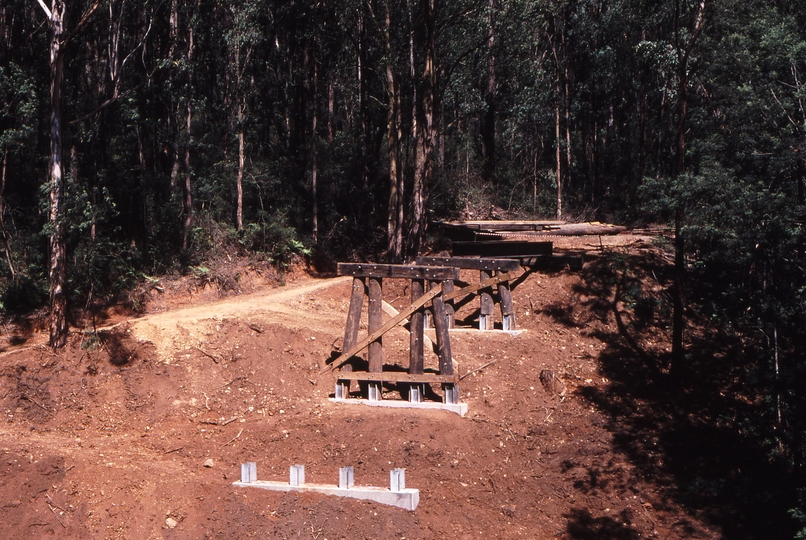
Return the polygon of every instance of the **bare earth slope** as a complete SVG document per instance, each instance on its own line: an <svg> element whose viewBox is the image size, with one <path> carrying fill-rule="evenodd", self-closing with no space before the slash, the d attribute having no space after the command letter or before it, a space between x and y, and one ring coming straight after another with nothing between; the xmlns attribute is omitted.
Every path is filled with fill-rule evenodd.
<svg viewBox="0 0 806 540"><path fill-rule="evenodd" d="M0 529L4 538L508 538L718 538L718 531L674 502L662 482L619 448L617 421L594 404L611 382L601 374L599 361L620 339L614 318L599 300L582 292L580 275L560 272L529 275L514 291L521 336L464 332L451 334L454 354L460 375L490 364L463 379L460 392L470 411L464 419L453 413L371 408L330 403L334 377L317 374L341 339L349 300L350 280L303 278L284 287L146 316L98 332L96 340L75 335L66 351L56 354L41 346L10 346L0 356ZM290 494L232 487L244 461L257 461L259 479L287 480L289 465L305 464L308 482L337 483L337 467L354 465L357 484L387 486L390 468L406 467L408 487L420 488L420 506L413 512L361 501L308 494ZM406 366L408 338L400 328L384 336L385 362ZM385 298L400 309L407 303L408 284L391 280L385 284ZM538 375L545 369L554 372L560 383L543 386ZM476 303L471 301L458 315L469 323ZM384 397L400 399L392 385Z"/></svg>

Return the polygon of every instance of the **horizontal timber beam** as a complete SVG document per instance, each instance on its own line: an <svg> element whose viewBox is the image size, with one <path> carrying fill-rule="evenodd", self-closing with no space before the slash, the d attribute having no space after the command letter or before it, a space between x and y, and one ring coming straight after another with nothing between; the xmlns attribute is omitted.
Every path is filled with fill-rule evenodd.
<svg viewBox="0 0 806 540"><path fill-rule="evenodd" d="M470 221L444 222L440 223L441 225L474 230L484 230L495 231L499 230L508 231L531 230L541 230L566 224L566 221L558 220L530 221L517 220L513 221L485 220L474 220Z"/></svg>
<svg viewBox="0 0 806 540"><path fill-rule="evenodd" d="M520 261L516 259L500 259L482 258L460 257L418 257L416 260L417 264L432 266L443 266L454 267L462 269L471 269L489 271L494 270L504 272L517 271L520 267Z"/></svg>
<svg viewBox="0 0 806 540"><path fill-rule="evenodd" d="M529 256L542 256L551 255L553 250L553 246L552 242L508 241L488 241L484 242L452 242L452 256L463 256L498 257L506 258Z"/></svg>
<svg viewBox="0 0 806 540"><path fill-rule="evenodd" d="M456 280L460 278L459 268L443 267L419 266L361 263L338 263L338 275L346 275L356 277L389 278L419 279L437 281L453 279Z"/></svg>
<svg viewBox="0 0 806 540"><path fill-rule="evenodd" d="M336 377L341 380L371 381L384 382L400 382L423 383L459 383L459 376L454 374L450 375L444 375L428 373L426 374L411 374L403 372L339 372Z"/></svg>
<svg viewBox="0 0 806 540"><path fill-rule="evenodd" d="M533 269L552 269L557 270L567 268L571 270L581 270L584 263L583 257L576 255L552 255L550 256L543 256L523 257L521 260L523 266L527 266Z"/></svg>

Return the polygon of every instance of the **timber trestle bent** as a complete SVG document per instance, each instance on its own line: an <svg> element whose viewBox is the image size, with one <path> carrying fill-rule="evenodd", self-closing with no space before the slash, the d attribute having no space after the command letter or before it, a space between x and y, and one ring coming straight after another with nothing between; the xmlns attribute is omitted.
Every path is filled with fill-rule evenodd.
<svg viewBox="0 0 806 540"><path fill-rule="evenodd" d="M335 391L335 401L347 401L352 380L366 383L369 404L381 404L383 382L407 385L410 406L424 405L425 384L442 384L444 408L463 414L467 407L459 404L458 377L454 372L449 333L449 318L445 309L446 291L444 285L459 279L459 268L443 266L338 263L338 274L354 277L341 355L322 372L339 369ZM382 335L398 325L404 323L408 318L410 333L409 369L407 373L383 371ZM382 322L383 305L382 282L384 278L411 279L411 304L386 322ZM436 351L439 358L439 373L424 373L424 310L429 303L436 332ZM358 340L359 325L365 297L368 297L368 336ZM353 371L351 360L366 347L367 355L367 372ZM429 290L424 290L427 282L433 284Z"/></svg>
<svg viewBox="0 0 806 540"><path fill-rule="evenodd" d="M520 262L516 259L471 258L465 257L417 257L417 264L463 269L476 270L480 271L480 284L487 284L478 292L480 299L479 330L492 330L494 326L494 296L499 300L502 317L502 329L506 331L516 331L515 311L509 283L514 274L520 267ZM450 321L450 327L454 328L454 312L452 304L449 300L446 304ZM451 293L454 289L453 282L443 283L443 289L447 286Z"/></svg>

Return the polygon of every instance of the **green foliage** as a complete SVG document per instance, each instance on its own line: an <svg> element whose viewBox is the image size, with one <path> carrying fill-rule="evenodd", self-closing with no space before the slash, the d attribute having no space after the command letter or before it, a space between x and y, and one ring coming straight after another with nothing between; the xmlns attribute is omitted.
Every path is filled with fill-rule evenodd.
<svg viewBox="0 0 806 540"><path fill-rule="evenodd" d="M10 280L0 291L0 311L6 313L21 314L39 308L45 304L48 298L47 285L43 280L36 280L27 276L22 276L15 280Z"/></svg>
<svg viewBox="0 0 806 540"><path fill-rule="evenodd" d="M286 267L294 255L299 254L307 257L311 257L311 251L298 239L296 230L284 224L281 216L262 223L248 223L240 235L240 243L249 250L267 256L274 263L282 268Z"/></svg>
<svg viewBox="0 0 806 540"><path fill-rule="evenodd" d="M0 65L0 128L0 149L6 151L10 148L27 144L35 131L35 119L37 112L37 96L35 83L27 73L16 64L12 62L6 66Z"/></svg>
<svg viewBox="0 0 806 540"><path fill-rule="evenodd" d="M95 350L101 346L101 342L97 332L91 331L93 332L85 332L85 336L81 344L82 349L91 351Z"/></svg>
<svg viewBox="0 0 806 540"><path fill-rule="evenodd" d="M795 536L796 539L802 539L806 538L806 489L799 489L799 506L791 509L789 512L792 518L804 526Z"/></svg>
<svg viewBox="0 0 806 540"><path fill-rule="evenodd" d="M741 353L732 352L727 370L736 370L742 393L751 397L754 406L745 408L733 420L734 426L765 446L771 458L796 470L803 466L806 449L802 434L805 427L806 402L803 398L806 365L801 351L806 344L802 331L806 318L806 275L803 271L804 232L798 215L802 207L792 203L791 196L753 178L740 178L719 164L704 164L700 173L660 181L648 180L644 186L645 206L653 216L670 218L680 208L684 217L682 229L687 254L687 289L699 321L728 336L740 336L744 345ZM800 510L793 510L793 517L801 516Z"/></svg>

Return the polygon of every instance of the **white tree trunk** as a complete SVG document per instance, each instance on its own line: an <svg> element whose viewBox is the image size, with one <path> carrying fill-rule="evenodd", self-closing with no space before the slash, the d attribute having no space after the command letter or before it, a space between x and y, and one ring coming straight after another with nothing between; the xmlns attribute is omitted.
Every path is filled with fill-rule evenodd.
<svg viewBox="0 0 806 540"><path fill-rule="evenodd" d="M64 198L64 184L62 150L62 117L61 102L63 79L63 50L64 18L65 4L60 0L53 0L51 9L46 11L50 16L50 87L51 109L49 177L50 186L49 201L49 222L51 229L49 244L50 255L49 272L50 326L49 344L53 349L63 347L66 343L68 329L66 317L66 297L64 289L66 256L64 243L62 222Z"/></svg>

